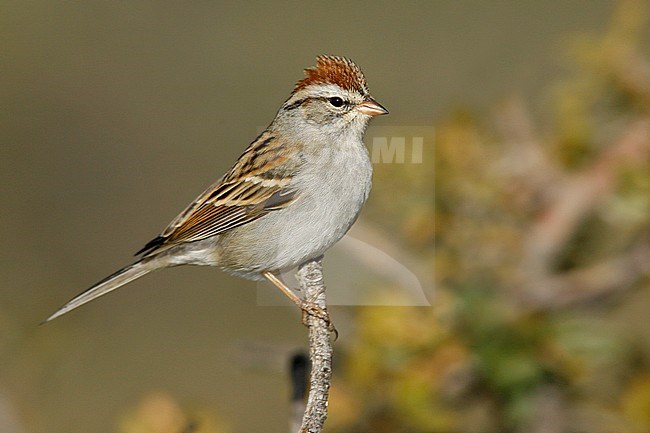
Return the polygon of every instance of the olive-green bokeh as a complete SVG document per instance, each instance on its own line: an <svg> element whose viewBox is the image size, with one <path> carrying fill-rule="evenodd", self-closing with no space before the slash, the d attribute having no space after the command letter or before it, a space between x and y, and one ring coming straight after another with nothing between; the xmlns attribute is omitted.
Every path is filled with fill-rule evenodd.
<svg viewBox="0 0 650 433"><path fill-rule="evenodd" d="M373 122L377 125L430 125L459 106L481 112L515 91L524 95L538 114L545 116L545 99L540 89L561 74L565 43L574 33L603 30L614 5L607 1L431 1L403 2L96 2L6 1L2 3L0 77L0 237L3 246L0 255L0 392L27 430L53 433L117 431L117 419L151 390L165 390L183 402L214 409L240 432L287 430L286 377L280 366L285 352L304 343L306 334L296 311L289 308L257 307L255 285L206 268L180 268L151 275L44 327L36 325L74 294L131 260L130 255L152 237L206 186L218 178L264 126L318 53L350 56L364 69L373 95L392 113ZM278 350L269 368L242 367L237 348L241 341L262 342ZM342 346L352 330L344 324L339 326ZM333 310L334 318L345 313L343 306Z"/></svg>

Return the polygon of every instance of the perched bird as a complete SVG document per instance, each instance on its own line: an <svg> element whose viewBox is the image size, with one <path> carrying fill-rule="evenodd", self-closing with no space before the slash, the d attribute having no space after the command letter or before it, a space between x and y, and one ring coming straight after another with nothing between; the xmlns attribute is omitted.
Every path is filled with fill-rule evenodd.
<svg viewBox="0 0 650 433"><path fill-rule="evenodd" d="M253 280L268 279L304 311L328 320L323 309L300 298L280 280L277 274L320 256L343 236L355 221L371 189L372 166L362 138L371 117L389 113L369 95L365 77L359 67L347 58L335 56L318 56L316 66L305 70L305 78L298 82L288 99L280 107L272 123L250 145L226 174L204 192L168 225L163 232L148 243L135 255L141 255L139 260L107 277L74 298L49 317L49 321L155 270L184 264L216 266L229 273Z"/></svg>

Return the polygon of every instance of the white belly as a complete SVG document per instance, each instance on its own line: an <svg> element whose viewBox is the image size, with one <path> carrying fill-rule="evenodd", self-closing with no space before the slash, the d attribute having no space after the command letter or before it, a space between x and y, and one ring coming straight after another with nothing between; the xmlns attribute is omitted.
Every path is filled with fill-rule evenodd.
<svg viewBox="0 0 650 433"><path fill-rule="evenodd" d="M319 161L313 161L293 179L300 192L297 199L286 208L271 213L255 221L218 236L219 265L228 271L244 277L258 279L260 271L267 270L275 271L290 269L310 259L321 255L344 235L355 221L368 195L371 185L372 167L365 147L360 142L353 152L322 154Z"/></svg>

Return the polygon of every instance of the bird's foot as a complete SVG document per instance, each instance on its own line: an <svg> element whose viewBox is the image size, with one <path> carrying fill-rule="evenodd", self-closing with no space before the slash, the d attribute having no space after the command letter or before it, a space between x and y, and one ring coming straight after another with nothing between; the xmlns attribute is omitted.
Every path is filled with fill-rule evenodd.
<svg viewBox="0 0 650 433"><path fill-rule="evenodd" d="M320 306L313 302L302 300L299 305L302 311L302 322L305 326L309 326L309 316L315 317L325 321L328 327L328 332L335 334L334 340L338 339L338 332L336 328L331 321L329 314L326 309Z"/></svg>

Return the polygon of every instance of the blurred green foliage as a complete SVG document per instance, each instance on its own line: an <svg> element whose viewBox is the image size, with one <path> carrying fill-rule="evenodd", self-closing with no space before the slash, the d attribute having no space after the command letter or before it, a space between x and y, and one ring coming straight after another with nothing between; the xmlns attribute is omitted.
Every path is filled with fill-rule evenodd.
<svg viewBox="0 0 650 433"><path fill-rule="evenodd" d="M374 188L362 222L372 220L396 247L411 254L435 278L435 291L428 294L433 307L360 307L355 318L355 335L335 344L336 360L327 431L353 433L460 431L467 432L650 432L650 297L648 276L650 212L650 67L648 6L645 0L620 2L604 35L578 35L566 49L565 77L546 89L541 105L515 96L494 108L490 117L462 107L433 125L436 133L425 137L423 164L377 164ZM224 75L217 78L230 86L246 70L251 69L249 94L272 94L251 65L255 56L235 32L231 50L204 61L156 63L153 54L171 49L170 39L189 52L188 41L205 41L214 52L218 36L190 35L173 13L165 25L163 7L150 3L159 20L146 21L149 11L136 15L127 3L114 9L91 4L73 11L36 3L17 13L44 33L24 31L34 39L18 38L12 53L24 56L29 67L14 74L27 84L11 91L45 103L38 111L16 103L20 121L11 126L38 147L17 150L17 155L29 154L19 166L29 180L26 191L8 182L22 200L46 207L52 226L31 223L35 207L19 207L15 216L28 221L21 231L5 223L13 249L22 247L38 266L20 265L20 274L35 277L14 287L29 294L21 299L9 291L0 313L0 351L3 361L0 420L7 431L22 432L21 423L50 431L71 431L91 420L120 433L221 433L250 421L206 397L205 387L228 402L249 409L258 424L269 423L267 403L275 398L261 389L282 391L265 371L252 377L259 389L232 373L246 368L213 355L231 350L218 336L253 335L275 345L277 317L257 311L263 326L248 319L254 299L244 299L242 311L225 314L247 292L226 290L176 309L179 298L150 302L144 296L106 324L100 316L36 331L33 318L43 316L47 309L17 320L11 310L35 309L34 292L48 297L39 308L58 303L62 292L81 269L100 262L104 273L107 247L99 248L93 212L104 218L108 201L114 209L134 200L139 179L126 177L152 166L150 180L173 168L176 174L157 190L183 201L177 182L188 176L186 166L175 159L188 152L185 128L179 127L173 136L159 125L176 122L181 112L166 107L182 95L199 103L185 110L206 137L193 141L210 143L217 130L231 132L223 141L237 143L249 117L233 127L228 117L216 122L209 110L220 97L227 102L219 117L266 110L265 104L250 104L249 97L226 97L194 82L201 68ZM434 64L453 76L457 63L427 57L418 43L400 43L396 50L408 50L410 62L382 77L402 99L405 84L419 87ZM130 104L99 92L107 83L125 81L127 90L141 86L157 68L181 79L188 85L148 87ZM130 156L135 135L126 135L132 123L153 122L151 141L141 138L145 152L106 167L97 162L115 155L105 150L123 139L121 154ZM305 11L296 8L288 26L264 14L262 38L275 34L282 50L261 49L264 55L282 52L281 64L296 55L285 46L282 30L295 30ZM357 54L375 50L378 31L403 33L406 22L366 20ZM102 256L98 261L75 263L63 278L60 238L74 239L72 248ZM75 51L100 53L86 62L62 55L64 67L52 68L54 78L43 75L55 56ZM350 29L361 14L319 19L330 34L333 21ZM379 305L407 304L386 281ZM159 38L156 32L128 33L130 19L139 27L182 29ZM144 209L136 208L115 224L125 231ZM167 323L146 323L147 307L171 318ZM235 20L216 22L206 13L207 26L231 31L226 21L249 32ZM183 334L179 311L194 312L203 305L206 311L191 318ZM214 170L212 143L196 157ZM163 41L154 49L131 42L142 37ZM239 58L230 74L214 59ZM118 190L106 186L107 173L124 181ZM50 41L49 25L72 36ZM172 369L151 361L152 354L164 354ZM297 336L293 317L286 313L286 332ZM371 54L391 66L391 50ZM46 171L55 153L65 153L64 161ZM81 76L96 77L78 88L69 83ZM162 206L146 210L166 222ZM178 6L185 14L204 17L200 10ZM64 199L51 192L70 189L77 193ZM78 150L61 146L76 134ZM232 382L206 372L222 369ZM486 15L485 27L499 26L494 17ZM283 75L286 69L273 66L267 72ZM108 398L86 401L93 391ZM495 63L502 61L489 51L484 58ZM283 425L288 412L272 414ZM128 68L129 56L145 59ZM44 127L38 120L54 121L55 129ZM218 320L202 323L198 317L219 316ZM250 11L242 9L243 22L250 23ZM466 2L465 9L478 9L479 2ZM217 298L224 310L208 308ZM410 83L399 81L410 67ZM83 27L99 27L99 33L86 33ZM181 348L182 335L195 340ZM94 338L111 329L113 338ZM217 332L227 322L234 332ZM117 347L126 348L126 354L112 354ZM172 156L156 160L155 151ZM472 89L483 100L491 95ZM163 376L175 379L158 386ZM422 101L434 100L421 90ZM52 231L55 241L42 241ZM108 393L107 382L119 384ZM141 390L176 387L161 392ZM305 51L314 51L307 37ZM45 178L32 177L40 169Z"/></svg>
<svg viewBox="0 0 650 433"><path fill-rule="evenodd" d="M580 36L568 51L568 76L547 91L554 107L545 122L534 122L524 102L515 97L495 109L492 118L481 118L463 110L436 125L436 135L424 138L430 145L423 160L435 183L435 201L420 200L433 192L432 185L412 176L412 165L382 165L376 173L373 215L385 215L379 220L387 233L399 227L393 241L405 249L414 251L435 271L436 291L431 296L433 307L368 307L359 309L357 335L345 355L333 388L327 431L364 432L502 431L521 432L604 431L650 432L650 299L648 273L650 258L650 65L648 47L641 43L648 28L648 7L644 2L621 2L605 36Z"/></svg>

